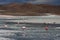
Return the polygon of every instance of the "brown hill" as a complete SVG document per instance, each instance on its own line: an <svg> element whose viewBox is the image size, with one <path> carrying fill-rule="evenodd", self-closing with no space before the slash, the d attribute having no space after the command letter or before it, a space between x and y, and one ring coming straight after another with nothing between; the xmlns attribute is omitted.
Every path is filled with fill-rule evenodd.
<svg viewBox="0 0 60 40"><path fill-rule="evenodd" d="M2 10L6 10L6 13L4 11L5 14L9 15L7 14L11 15L15 15L24 16L24 15L29 16L34 16L45 15L45 13L49 13L53 14L60 15L60 6L56 6L44 4L26 4L28 3L22 4L13 3L11 4L0 6L1 11Z"/></svg>

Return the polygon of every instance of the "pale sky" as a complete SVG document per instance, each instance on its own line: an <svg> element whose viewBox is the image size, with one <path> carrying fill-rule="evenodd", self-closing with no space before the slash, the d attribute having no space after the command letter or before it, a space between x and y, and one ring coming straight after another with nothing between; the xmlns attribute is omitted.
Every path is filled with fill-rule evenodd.
<svg viewBox="0 0 60 40"><path fill-rule="evenodd" d="M30 3L41 4L51 4L56 5L60 5L60 0L0 0L0 4L7 4L12 2L23 3L27 2Z"/></svg>

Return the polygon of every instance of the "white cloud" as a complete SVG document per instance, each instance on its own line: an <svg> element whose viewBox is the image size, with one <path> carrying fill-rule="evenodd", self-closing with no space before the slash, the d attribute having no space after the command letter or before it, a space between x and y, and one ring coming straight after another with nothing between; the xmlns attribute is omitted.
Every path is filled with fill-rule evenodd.
<svg viewBox="0 0 60 40"><path fill-rule="evenodd" d="M32 1L29 1L29 3L45 3L52 2L52 0L36 0Z"/></svg>

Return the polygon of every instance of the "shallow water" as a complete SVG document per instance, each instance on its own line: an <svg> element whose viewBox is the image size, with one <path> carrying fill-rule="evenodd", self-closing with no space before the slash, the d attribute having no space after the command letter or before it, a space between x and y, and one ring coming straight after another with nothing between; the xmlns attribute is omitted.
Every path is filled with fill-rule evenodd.
<svg viewBox="0 0 60 40"><path fill-rule="evenodd" d="M5 25L1 24L0 25L0 40L60 40L60 31L59 30L55 30L54 27L52 30L50 29L47 31L44 29L45 28L40 26L34 27L33 23L32 25L30 24L29 23L27 27L26 25L28 24L7 24L8 27L7 28L3 26ZM23 30L22 27L25 26L26 26L26 29ZM31 26L32 26L32 27L31 28Z"/></svg>
<svg viewBox="0 0 60 40"><path fill-rule="evenodd" d="M47 18L47 17L44 18L44 17L26 17L24 18L24 17L19 18L19 17L14 17L14 18L0 18L0 40L60 40L60 30L56 30L55 28L56 28L56 25L57 27L60 27L60 24L48 24L48 26L50 26L48 31L48 30L47 31L45 30L45 25L42 24L39 24L37 23L35 24L35 23L30 23L29 25L28 23L20 23L20 24L16 24L16 23L6 23L6 22L11 22L11 20L10 19L12 19L12 22L13 22L13 21L15 22L16 21L18 22L21 20L24 22L24 20L28 20L33 22L35 20L36 22L41 22L43 20L44 21L45 19L48 19L49 20L49 19L52 19L53 21L55 20L57 23L59 22L60 23L59 21L60 21L60 17L57 17L57 18L56 17L52 17L50 18L50 17ZM26 29L24 29L21 27L26 26ZM4 26L7 25L7 27ZM35 19L33 20L33 18ZM8 21L7 19L9 19ZM58 20L56 21L56 19ZM13 19L15 19L13 20ZM53 19L55 19L53 20ZM14 21L14 20L16 20ZM17 20L18 19L18 20ZM19 21L18 20L19 20Z"/></svg>

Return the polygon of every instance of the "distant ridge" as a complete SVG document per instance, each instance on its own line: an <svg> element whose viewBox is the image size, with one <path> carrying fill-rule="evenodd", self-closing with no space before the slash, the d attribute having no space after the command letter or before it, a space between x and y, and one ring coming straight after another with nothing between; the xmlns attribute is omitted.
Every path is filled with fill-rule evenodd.
<svg viewBox="0 0 60 40"><path fill-rule="evenodd" d="M6 10L7 11L6 14L8 12L7 16L8 15L13 15L25 16L26 15L30 16L34 16L47 15L44 13L48 13L56 15L60 15L60 6L56 6L45 4L34 4L28 3L22 4L16 3L12 3L10 4L4 5L0 5L0 10ZM4 14L5 14L6 13L4 13ZM9 13L10 13L11 14L9 14Z"/></svg>

